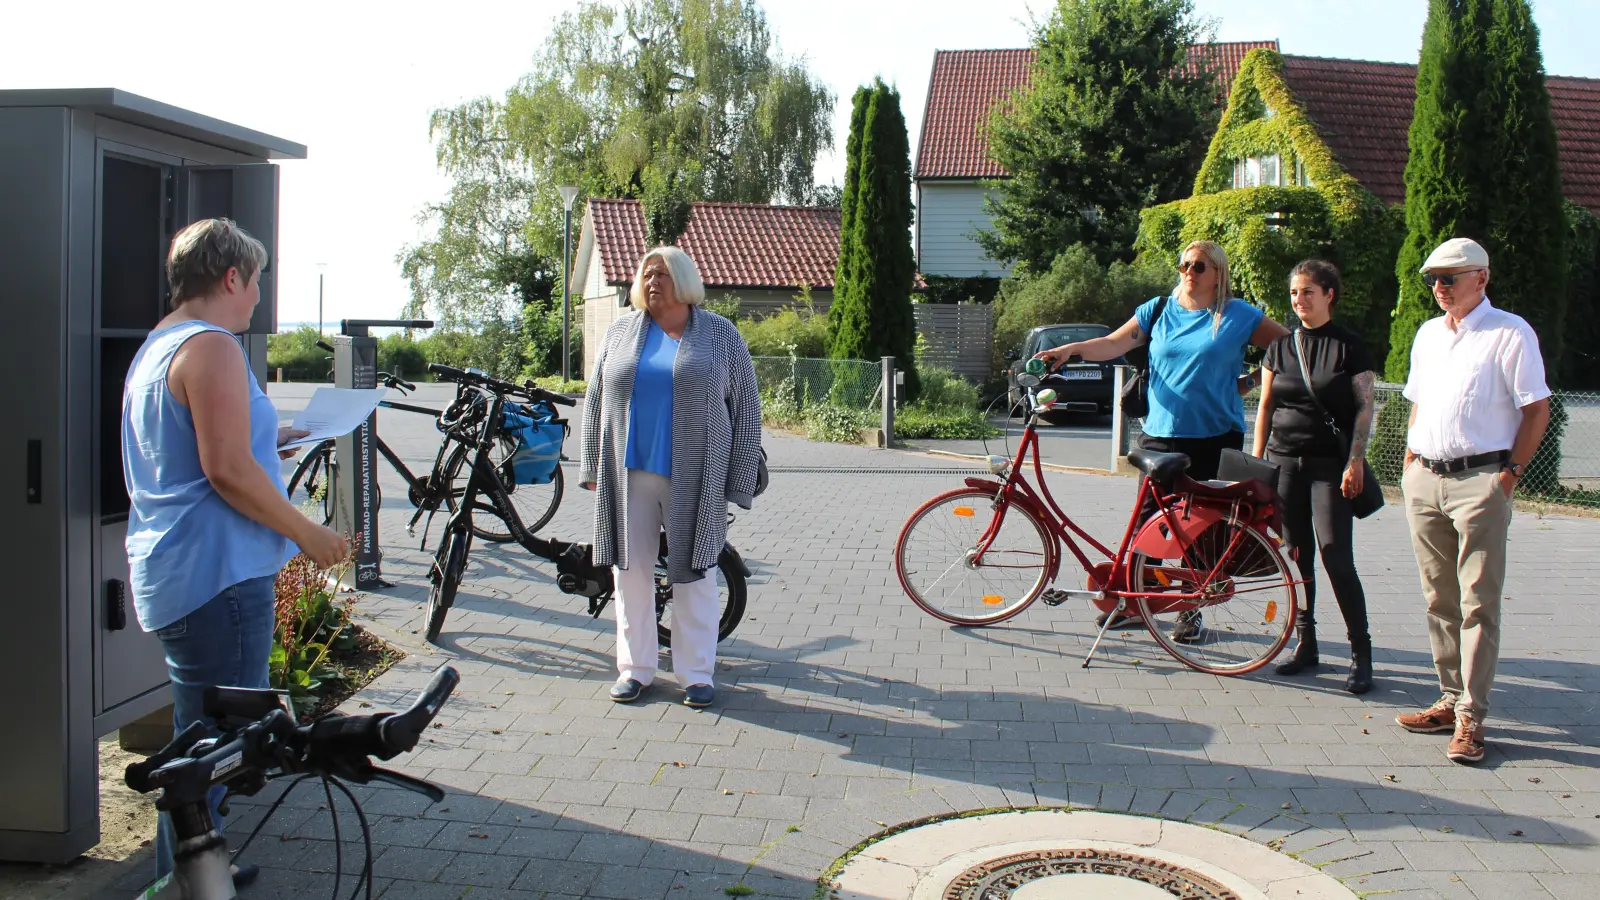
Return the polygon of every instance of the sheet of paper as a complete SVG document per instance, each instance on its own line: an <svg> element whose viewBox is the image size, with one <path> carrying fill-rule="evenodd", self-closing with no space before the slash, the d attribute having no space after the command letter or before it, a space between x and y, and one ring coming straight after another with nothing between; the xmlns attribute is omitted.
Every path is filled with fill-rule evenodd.
<svg viewBox="0 0 1600 900"><path fill-rule="evenodd" d="M284 444L280 450L317 444L324 440L349 434L366 420L387 393L387 388L357 389L345 389L322 387L315 392L305 408L293 418L292 428L310 432L309 436Z"/></svg>

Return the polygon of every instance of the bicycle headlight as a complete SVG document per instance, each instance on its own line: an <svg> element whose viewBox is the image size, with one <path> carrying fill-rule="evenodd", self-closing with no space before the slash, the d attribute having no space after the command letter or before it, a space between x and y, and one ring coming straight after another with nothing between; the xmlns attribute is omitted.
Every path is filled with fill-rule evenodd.
<svg viewBox="0 0 1600 900"><path fill-rule="evenodd" d="M1010 468L1011 462L1008 458L997 455L989 455L987 459L988 468L992 474L1003 476L1007 474Z"/></svg>

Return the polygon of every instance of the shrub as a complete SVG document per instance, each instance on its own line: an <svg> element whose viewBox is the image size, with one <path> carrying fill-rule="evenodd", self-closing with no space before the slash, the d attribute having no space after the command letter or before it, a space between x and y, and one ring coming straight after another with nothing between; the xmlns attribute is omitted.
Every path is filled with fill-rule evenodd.
<svg viewBox="0 0 1600 900"><path fill-rule="evenodd" d="M806 289L802 291L795 303L784 307L772 314L761 319L747 318L738 320L736 324L753 356L793 356L810 359L827 357L827 318L817 313Z"/></svg>
<svg viewBox="0 0 1600 900"><path fill-rule="evenodd" d="M273 644L269 657L269 683L272 688L288 691L297 713L304 714L315 706L324 681L337 675L328 665L329 654L335 650L353 648L355 638L351 628L347 609L336 603L327 582L331 574L342 574L342 570L323 570L303 554L295 556L280 572L275 581L276 619Z"/></svg>
<svg viewBox="0 0 1600 900"><path fill-rule="evenodd" d="M1170 293L1177 276L1165 264L1126 264L1118 261L1103 267L1089 248L1081 244L1068 247L1055 258L1049 271L1037 273L1022 272L1004 281L995 302L995 370L1004 370L1003 352L1019 348L1028 330L1041 325L1076 322L1105 324L1115 330L1129 318L1139 303L1158 295Z"/></svg>
<svg viewBox="0 0 1600 900"><path fill-rule="evenodd" d="M580 395L587 394L587 384L585 380L578 379L563 381L560 376L556 374L547 376L532 378L535 384L542 389L561 394Z"/></svg>
<svg viewBox="0 0 1600 900"><path fill-rule="evenodd" d="M741 308L741 301L739 297L725 292L720 298L713 298L707 297L703 303L702 307L727 319L731 322L739 323L742 317Z"/></svg>
<svg viewBox="0 0 1600 900"><path fill-rule="evenodd" d="M976 409L979 401L978 388L949 369L925 364L919 366L922 376L922 392L915 405L931 408L957 408Z"/></svg>
<svg viewBox="0 0 1600 900"><path fill-rule="evenodd" d="M302 325L293 331L268 336L268 370L275 371L282 368L285 379L307 381L327 381L331 363L328 359L332 354L316 346L316 341L321 337L316 329L310 326Z"/></svg>
<svg viewBox="0 0 1600 900"><path fill-rule="evenodd" d="M997 436L1001 432L986 421L980 411L973 407L954 407L948 406L934 407L912 404L897 411L894 424L895 439L979 439Z"/></svg>
<svg viewBox="0 0 1600 900"><path fill-rule="evenodd" d="M410 338L404 333L394 333L380 339L378 345L378 368L396 375L406 380L416 380L426 377L428 359L420 343Z"/></svg>

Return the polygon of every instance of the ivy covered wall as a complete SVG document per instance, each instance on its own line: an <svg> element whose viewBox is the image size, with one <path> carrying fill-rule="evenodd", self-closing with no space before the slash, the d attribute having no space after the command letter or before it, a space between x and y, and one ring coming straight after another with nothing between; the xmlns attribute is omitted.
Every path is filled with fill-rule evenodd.
<svg viewBox="0 0 1600 900"><path fill-rule="evenodd" d="M1387 355L1390 321L1397 291L1394 264L1404 232L1403 212L1384 204L1340 166L1284 81L1280 54L1260 48L1247 54L1232 88L1227 107L1197 178L1193 197L1143 210L1138 251L1175 260L1182 247L1197 238L1216 241L1228 254L1235 295L1259 305L1279 321L1291 320L1286 273L1301 259L1317 255L1338 264L1345 283L1336 318L1362 335L1375 359ZM1302 166L1311 187L1231 187L1236 160L1278 154L1280 171L1293 174Z"/></svg>

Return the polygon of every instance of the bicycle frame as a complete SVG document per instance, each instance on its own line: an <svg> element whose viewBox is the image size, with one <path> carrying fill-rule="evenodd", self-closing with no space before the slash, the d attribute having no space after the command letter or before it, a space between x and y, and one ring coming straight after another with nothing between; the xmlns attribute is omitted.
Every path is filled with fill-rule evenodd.
<svg viewBox="0 0 1600 900"><path fill-rule="evenodd" d="M1059 546L1064 544L1084 569L1089 589L1058 591L1064 599L1087 599L1104 613L1124 613L1131 603L1142 599L1160 602L1156 611L1167 613L1202 609L1221 601L1203 591L1233 560L1243 538L1242 528L1259 528L1256 516L1241 517L1241 500L1203 497L1180 488L1167 494L1149 476L1141 476L1139 490L1118 548L1114 552L1073 521L1051 494L1042 469L1037 428L1040 408L1030 412L1016 456L1007 464L1001 482L980 478L966 478L967 485L993 491L995 513L972 554L972 564L980 564L1000 532L1008 507L1013 504L1025 506L1050 533L1045 564L1048 584L1059 577L1062 556ZM1159 567L1153 571L1164 587L1178 581L1197 586L1195 590L1142 591L1133 589L1130 577L1132 555L1142 543L1152 550L1158 541L1177 543L1177 536L1196 530L1183 525L1198 515L1207 526L1221 520L1235 523L1228 546L1208 565L1193 556L1193 546L1181 548L1185 568ZM1107 561L1095 563L1074 538L1080 538ZM1114 617L1109 615L1089 653L1091 658ZM1140 522L1146 499L1153 503L1157 512ZM1030 455L1037 488L1023 474ZM1159 553L1154 558L1171 558Z"/></svg>

